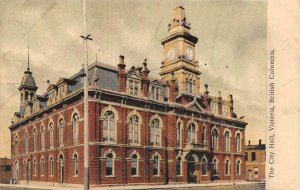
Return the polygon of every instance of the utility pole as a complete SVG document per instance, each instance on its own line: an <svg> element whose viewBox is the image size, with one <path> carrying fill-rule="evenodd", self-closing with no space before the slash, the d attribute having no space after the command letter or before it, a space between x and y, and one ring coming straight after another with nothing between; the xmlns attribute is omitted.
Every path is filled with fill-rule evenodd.
<svg viewBox="0 0 300 190"><path fill-rule="evenodd" d="M89 118L88 93L88 50L87 41L92 39L90 34L87 35L87 25L86 6L86 2L87 1L83 0L83 7L84 27L84 36L80 35L85 41L85 50L86 58L84 66L85 73L84 82L84 190L89 190L89 121L88 116Z"/></svg>

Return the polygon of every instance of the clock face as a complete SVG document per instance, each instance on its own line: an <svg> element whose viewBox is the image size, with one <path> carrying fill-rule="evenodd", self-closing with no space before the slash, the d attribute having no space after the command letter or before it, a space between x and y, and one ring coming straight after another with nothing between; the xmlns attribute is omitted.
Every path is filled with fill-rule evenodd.
<svg viewBox="0 0 300 190"><path fill-rule="evenodd" d="M194 56L194 53L192 48L188 47L187 49L186 47L185 55L188 60L193 60Z"/></svg>
<svg viewBox="0 0 300 190"><path fill-rule="evenodd" d="M170 61L174 60L176 53L176 49L177 48L173 47L169 49L167 55L168 60Z"/></svg>

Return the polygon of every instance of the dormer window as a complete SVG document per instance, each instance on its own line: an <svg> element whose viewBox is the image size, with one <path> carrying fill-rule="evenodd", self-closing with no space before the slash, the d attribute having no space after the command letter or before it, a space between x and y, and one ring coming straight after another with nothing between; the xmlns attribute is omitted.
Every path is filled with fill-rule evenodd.
<svg viewBox="0 0 300 190"><path fill-rule="evenodd" d="M218 110L218 103L214 101L212 101L211 104L211 112L216 115L219 115Z"/></svg>
<svg viewBox="0 0 300 190"><path fill-rule="evenodd" d="M151 91L151 98L157 100L159 100L160 99L161 89L159 86L154 86L153 84Z"/></svg>
<svg viewBox="0 0 300 190"><path fill-rule="evenodd" d="M224 105L223 103L222 110L222 115L226 117L230 116L229 115L229 111L230 109L228 105Z"/></svg>
<svg viewBox="0 0 300 190"><path fill-rule="evenodd" d="M134 95L138 95L138 89L139 83L135 81L130 80L129 83L129 90L130 94Z"/></svg>

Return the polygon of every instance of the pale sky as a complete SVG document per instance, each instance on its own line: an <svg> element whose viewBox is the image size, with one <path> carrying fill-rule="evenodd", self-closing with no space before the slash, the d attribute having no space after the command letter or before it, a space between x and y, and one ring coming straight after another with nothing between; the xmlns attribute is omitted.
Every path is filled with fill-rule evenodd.
<svg viewBox="0 0 300 190"><path fill-rule="evenodd" d="M200 64L202 93L205 82L209 85L210 95L218 95L218 90L222 92L223 99L233 93L235 113L239 116L245 115L245 121L249 123L246 129L246 141L251 140L253 144L258 143L258 139L265 139L265 95L267 20L267 1L228 0L224 1L214 0L165 1L157 0L150 1L142 0L127 1L115 0L87 0L88 33L92 33L93 41L89 42L89 61L94 63L97 52L98 60L113 65L118 65L118 56L121 54L125 56L125 62L128 68L132 65L139 65L147 57L149 61L150 76L158 77L160 65L163 59L161 39L167 35L167 26L173 15L173 9L180 4L185 8L187 20L191 23L191 34L199 38L195 55ZM38 87L37 95L46 92L47 79L54 83L61 77L69 77L80 69L84 60L84 44L80 36L83 32L82 0L0 0L0 7L0 145L0 157L10 156L10 132L8 128L14 113L19 107L19 96L18 87L27 66L27 37L29 32L30 44L30 66Z"/></svg>

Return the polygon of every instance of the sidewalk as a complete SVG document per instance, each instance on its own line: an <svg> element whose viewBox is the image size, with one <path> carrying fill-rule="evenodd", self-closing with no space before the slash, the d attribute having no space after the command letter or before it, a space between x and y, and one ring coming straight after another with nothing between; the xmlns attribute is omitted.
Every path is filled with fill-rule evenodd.
<svg viewBox="0 0 300 190"><path fill-rule="evenodd" d="M217 183L197 184L181 184L161 185L138 185L132 186L134 185L119 186L115 186L95 187L91 186L90 189L93 190L132 190L153 189L160 189L181 188L188 188L203 187L224 186L232 186L234 182L215 182ZM1 187L7 187L24 188L33 189L54 190L82 190L84 186L77 186L65 184L58 186L48 186L36 185L30 184L32 185L26 184L0 184L0 189L1 190L2 189ZM246 182L238 182L234 183L237 185L250 184L257 184L261 183L262 185L262 182L248 182L244 181Z"/></svg>

